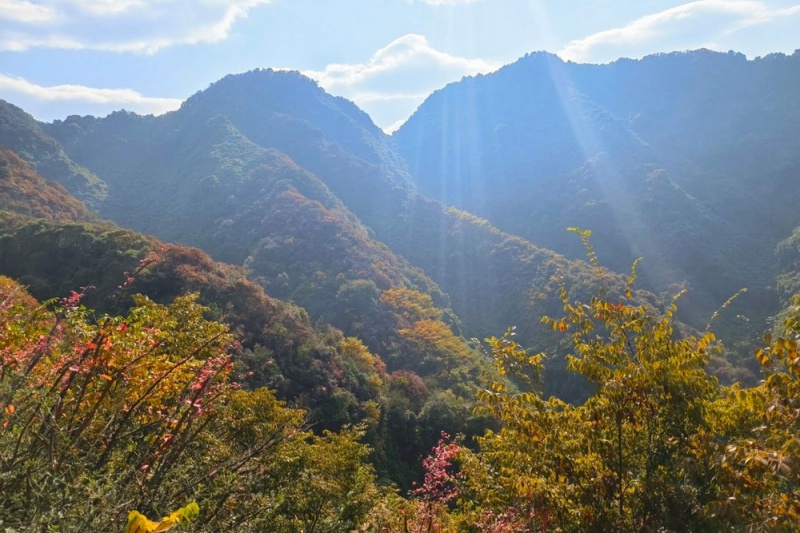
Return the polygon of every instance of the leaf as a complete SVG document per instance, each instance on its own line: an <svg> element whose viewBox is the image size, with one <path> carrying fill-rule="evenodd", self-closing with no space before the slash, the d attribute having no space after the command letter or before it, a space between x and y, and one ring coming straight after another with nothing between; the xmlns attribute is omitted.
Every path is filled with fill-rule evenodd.
<svg viewBox="0 0 800 533"><path fill-rule="evenodd" d="M134 510L129 513L125 531L125 533L149 533L153 532L157 524L151 521L146 517L137 511Z"/></svg>
<svg viewBox="0 0 800 533"><path fill-rule="evenodd" d="M168 531L178 524L191 521L197 518L200 512L199 506L195 501L175 511L168 516L163 518L157 523L150 520L139 512L134 510L129 513L125 533L162 533Z"/></svg>
<svg viewBox="0 0 800 533"><path fill-rule="evenodd" d="M759 349L755 355L757 359L762 366L769 367L770 363L770 358L768 354L764 349Z"/></svg>

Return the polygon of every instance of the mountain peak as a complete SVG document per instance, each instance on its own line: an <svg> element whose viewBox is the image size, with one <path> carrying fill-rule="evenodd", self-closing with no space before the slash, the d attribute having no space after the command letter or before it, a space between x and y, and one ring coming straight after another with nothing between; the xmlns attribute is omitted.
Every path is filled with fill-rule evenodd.
<svg viewBox="0 0 800 533"><path fill-rule="evenodd" d="M299 72L268 69L259 69L240 74L228 75L187 99L178 112L178 116L197 115L205 116L224 115L243 133L260 144L270 145L277 138L283 138L282 129L290 125L293 131L306 130L306 135L341 145L353 154L371 163L379 163L381 159L377 152L382 151L381 145L389 139L372 121L370 117L349 100L328 94L315 81Z"/></svg>
<svg viewBox="0 0 800 533"><path fill-rule="evenodd" d="M373 132L381 131L372 122L368 115L347 99L330 95L319 86L316 81L297 71L261 68L242 73L228 75L210 85L206 90L198 92L185 101L181 108L183 112L207 105L223 105L223 109L236 105L250 107L248 111L287 114L308 120L313 124L315 119L331 113L339 115L357 127Z"/></svg>

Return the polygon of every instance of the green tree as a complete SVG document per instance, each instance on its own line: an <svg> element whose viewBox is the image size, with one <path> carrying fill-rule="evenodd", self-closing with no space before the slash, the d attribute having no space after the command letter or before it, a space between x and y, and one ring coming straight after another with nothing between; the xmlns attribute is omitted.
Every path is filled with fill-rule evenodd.
<svg viewBox="0 0 800 533"><path fill-rule="evenodd" d="M587 303L570 301L562 285L563 317L541 319L553 330L569 336L572 348L567 367L592 382L596 391L581 405L571 405L555 398L544 399L535 386L542 369L543 354L532 356L513 341L511 330L501 339L488 339L499 371L533 378L533 387L523 393L510 391L500 382L479 393L481 408L501 420L502 429L479 438L480 451L459 454L464 482L458 509L464 524L481 524L482 531L716 531L746 527L752 530L790 531L798 528L798 479L794 463L798 453L797 343L791 336L768 340L770 346L757 354L771 368L764 383L755 388L723 387L705 370L710 357L721 349L712 332L679 337L675 330L676 300L661 314L627 303L635 276L635 264L625 293L616 298L602 290ZM800 318L787 320L787 330L795 336ZM582 233L592 264L597 264L586 233Z"/></svg>

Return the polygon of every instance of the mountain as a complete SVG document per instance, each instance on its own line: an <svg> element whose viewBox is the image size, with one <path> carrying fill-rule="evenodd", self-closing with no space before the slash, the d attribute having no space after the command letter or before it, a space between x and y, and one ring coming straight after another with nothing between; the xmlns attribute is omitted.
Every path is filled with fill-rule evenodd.
<svg viewBox="0 0 800 533"><path fill-rule="evenodd" d="M569 264L559 256L514 236L500 232L485 222L436 202L417 192L403 160L391 139L365 117L351 102L328 95L311 80L296 73L259 70L243 74L228 76L190 98L176 114L207 116L223 115L249 140L261 146L278 150L323 182L376 237L431 277L449 296L453 309L461 320L467 335L482 338L502 332L510 325L518 324L523 338L530 341L536 336L538 315L554 311L559 308L552 298L545 303L533 295L541 296L555 273L568 270L578 278L592 278L591 271L580 264ZM62 137L53 129L53 136Z"/></svg>
<svg viewBox="0 0 800 533"><path fill-rule="evenodd" d="M178 111L154 118L119 111L104 118L76 117L37 126L60 145L68 157L101 178L108 192L97 212L125 227L152 234L164 240L200 247L218 260L244 266L271 296L290 300L306 308L312 318L333 324L347 335L358 336L394 370L411 370L424 376L433 387L455 387L462 396L471 396L460 384L476 381L487 361L474 354L464 359L456 348L438 354L431 346L449 335L483 339L516 325L520 341L537 349L562 353L551 331L539 324L539 317L561 312L558 288L561 279L573 298L588 298L602 282L611 293L624 294L625 278L606 271L600 278L594 268L581 261L570 260L462 210L452 208L419 192L395 143L350 102L328 95L311 80L297 73L260 70L228 76L188 99ZM550 364L559 378L549 380L548 392L575 399L582 397L584 385L563 379L563 362ZM660 304L654 295L639 291L635 301L654 308ZM410 324L402 307L409 299L416 308L439 310L414 313ZM646 151L634 137L622 131L619 141ZM424 326L428 313L447 328ZM412 291L417 296L398 298L396 289ZM581 239L569 236L579 248Z"/></svg>
<svg viewBox="0 0 800 533"><path fill-rule="evenodd" d="M343 311L336 302L337 291L349 282L361 279L371 280L378 288L405 287L429 293L440 306L446 306L446 297L429 278L370 236L368 230L317 177L303 169L281 152L252 143L220 112L204 114L191 110L191 101L179 112L156 118L117 112L104 119L74 117L48 127L74 157L102 176L108 187L108 197L98 211L119 224L170 241L201 247L219 260L247 266L273 296L294 300L317 316L333 322Z"/></svg>
<svg viewBox="0 0 800 533"><path fill-rule="evenodd" d="M61 186L46 181L11 152L0 149L0 202L4 215L0 229L0 272L23 283L35 297L45 300L84 288L83 303L101 312L125 312L130 305L129 297L132 292L142 293L159 302L166 303L187 292L199 292L203 303L210 306L219 317L241 332L244 349L260 351L260 358L249 358L258 371L253 380L279 390L284 398L297 400L305 394L311 401L305 406L313 407L324 403L329 394L320 394L326 386L334 390L347 388L334 377L343 373L331 369L339 364L341 335L314 328L305 310L266 295L261 287L247 279L242 268L215 262L201 250L168 244L96 218Z"/></svg>
<svg viewBox="0 0 800 533"><path fill-rule="evenodd" d="M744 286L751 290L741 300L757 310L754 317L760 321L778 310L778 300L772 288L778 271L772 250L800 221L792 202L796 196L800 161L795 148L800 140L800 97L795 89L800 79L800 53L789 56L778 54L749 61L741 54L700 51L666 54L602 65L573 64L546 53L533 53L489 75L467 78L433 93L393 136L421 193L481 216L501 229L575 258L584 253L562 230L569 225L592 229L600 258L614 269L623 270L637 257L645 257L638 272L645 288L661 293L682 285L690 289L683 307L683 319L700 327L725 300ZM742 328L729 324L729 332Z"/></svg>
<svg viewBox="0 0 800 533"><path fill-rule="evenodd" d="M784 86L795 82L795 54L748 62L742 56L701 51L602 66L575 65L538 53L492 75L468 79L437 92L393 138L382 133L353 103L329 95L302 74L261 70L227 77L189 98L179 110L156 118L118 111L104 118L74 117L44 125L12 105L0 106L0 138L15 150L0 149L0 311L9 342L3 349L1 436L6 455L0 493L11 525L56 524L55 514L94 531L100 523L128 526L154 529L202 512L201 530L223 523L246 530L524 529L605 530L728 528L751 523L795 531L798 477L787 461L797 454L797 306L784 310L784 323L747 364L748 339L800 286L800 223L795 208L796 96ZM745 297L724 301L740 282L755 285ZM726 350L709 329L738 333ZM679 314L672 295L688 285ZM179 508L159 525L144 518L161 514ZM630 288L637 276L656 293ZM503 333L481 345L465 339ZM640 253L649 256L641 268L629 264ZM743 308L752 318L749 323L735 317Z"/></svg>
<svg viewBox="0 0 800 533"><path fill-rule="evenodd" d="M97 218L82 203L70 195L62 185L47 181L37 174L23 161L14 153L8 149L0 148L0 211L29 217L59 220L88 221Z"/></svg>
<svg viewBox="0 0 800 533"><path fill-rule="evenodd" d="M497 375L466 343L452 332L443 311L435 306L430 295L409 289L379 290L373 281L347 282L336 298L348 305L347 316L374 314L374 327L364 327L364 337L380 347L386 362L372 353L357 339L344 337L340 331L325 324L314 323L305 309L267 295L261 286L248 279L244 268L216 262L200 249L168 244L97 218L60 186L46 181L10 151L0 151L0 274L18 280L36 297L43 300L68 296L73 290L83 293L82 303L100 313L127 313L132 303L131 296L138 292L160 303L169 303L185 293L197 292L212 318L227 323L240 339L235 355L238 382L250 391L265 386L275 391L280 398L308 411L308 419L316 431L340 429L345 424L364 423L379 471L406 488L418 473L418 457L435 443L441 431L479 434L488 423L485 417L472 415L473 395L478 380Z"/></svg>
<svg viewBox="0 0 800 533"><path fill-rule="evenodd" d="M27 113L21 109L3 100L0 100L0 146L13 151L36 170L43 177L61 184L74 195L88 205L94 208L105 197L105 184L95 175L87 169L77 164L68 157L59 143L42 130L41 125Z"/></svg>
<svg viewBox="0 0 800 533"><path fill-rule="evenodd" d="M261 70L226 77L188 99L179 111L160 117L141 117L128 113L115 113L103 119L73 117L42 126L74 159L104 178L109 195L98 211L124 226L203 248L218 259L245 265L273 296L295 300L316 317L332 322L349 334L365 335L366 327L345 319L353 315L336 296L359 278L375 283L379 290L400 286L430 294L458 333L458 319L447 310L451 305L467 336L483 338L518 323L526 340L534 338L535 319L544 309L558 309L554 298L545 306L536 298L558 270L572 269L592 278L590 269L568 264L556 255L499 231L473 217L451 210L418 194L392 141L349 101L328 95L312 81L296 73Z"/></svg>

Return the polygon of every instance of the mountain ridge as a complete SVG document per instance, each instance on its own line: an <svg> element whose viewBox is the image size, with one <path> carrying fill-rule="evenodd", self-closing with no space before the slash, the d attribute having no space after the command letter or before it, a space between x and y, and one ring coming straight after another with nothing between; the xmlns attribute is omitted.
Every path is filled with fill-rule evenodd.
<svg viewBox="0 0 800 533"><path fill-rule="evenodd" d="M704 270L701 251L722 258L753 238L725 231L726 220L682 173L693 165L667 165L654 144L635 129L636 120L599 102L584 79L601 67L569 64L550 54L533 54L492 74L463 80L436 92L394 136L385 135L352 102L326 94L314 81L298 73L262 69L225 77L189 98L179 110L154 118L119 111L104 118L76 117L37 126L63 146L64 153L105 180L109 193L98 211L126 226L206 249L216 258L246 266L271 294L296 301L318 319L334 323L348 333L371 338L376 349L376 330L346 305L356 284L369 295L399 287L429 294L443 311L453 332L483 339L516 324L522 341L547 347L547 336L536 320L559 309L552 281L568 272L566 284L584 296L592 291L593 268L577 260L586 254L579 239L565 233L568 226L590 227L602 264L626 272L635 257L646 256L638 276L659 297L641 291L636 297L655 306L688 283L691 290L682 315L693 327L702 327L715 309L741 285L727 270L714 278L686 277L689 268ZM426 115L447 119L452 135L442 133L432 118L429 133L409 134L434 101L448 108ZM768 309L778 299L765 287L773 278L761 271L749 295ZM427 158L454 170L439 184L423 175L419 163ZM516 168L535 161L539 189L528 187L515 177ZM658 61L715 60L716 54L703 52L640 60L635 66ZM467 129L494 113L507 117L500 127ZM444 151L432 140L452 138L462 159ZM504 79L505 99L494 98L496 79ZM625 278L608 274L609 284L621 291ZM737 269L758 272L766 258ZM493 143L490 151L468 149L485 141ZM762 246L769 254L784 236ZM510 71L529 81L527 85L507 75ZM683 262L669 263L671 256L681 256ZM724 59L738 65L739 56Z"/></svg>
<svg viewBox="0 0 800 533"><path fill-rule="evenodd" d="M682 311L684 319L698 326L742 286L751 288L744 298L761 306L759 321L780 307L773 288L777 267L772 250L798 224L790 206L798 165L793 148L799 140L800 103L794 90L800 80L800 53L747 60L742 54L699 51L655 55L598 66L565 62L551 54L532 54L496 72L455 82L431 95L393 136L421 192L482 216L500 228L576 259L584 252L562 234L565 226L593 228L599 255L610 250L610 267L621 271L637 257L645 256L639 274L644 287L659 293L681 283L692 289Z"/></svg>

